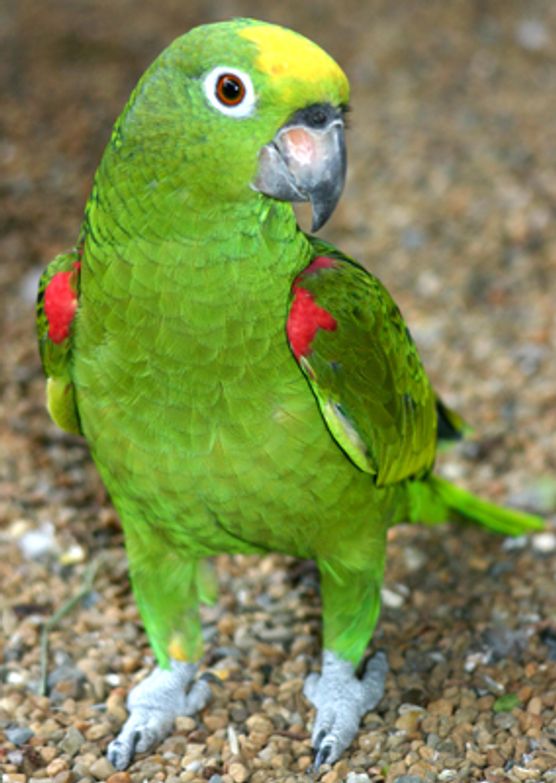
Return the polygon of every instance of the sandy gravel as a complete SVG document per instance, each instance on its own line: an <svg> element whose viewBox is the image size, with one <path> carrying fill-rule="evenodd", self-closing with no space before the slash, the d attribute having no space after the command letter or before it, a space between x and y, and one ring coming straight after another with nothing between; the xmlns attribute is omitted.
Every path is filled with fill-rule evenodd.
<svg viewBox="0 0 556 783"><path fill-rule="evenodd" d="M129 591L120 528L82 442L58 432L43 411L43 382L34 341L32 305L37 274L48 259L74 241L91 178L112 123L138 75L172 37L195 23L232 15L260 15L292 26L321 42L344 66L353 82L349 180L343 202L322 234L362 260L386 282L407 317L436 386L475 428L470 441L439 459L444 473L488 497L546 513L548 530L527 540L505 541L471 528L397 528L392 535L382 618L372 646L387 650L391 667L384 700L365 722L349 754L320 776L324 783L471 781L556 781L556 371L556 5L549 0L373 1L257 3L246 1L106 0L5 0L0 6L0 199L0 312L3 320L0 365L0 761L4 783L68 783L166 781L225 783L309 780L311 710L301 694L304 676L318 666L320 609L315 569L282 557L220 559L221 601L206 613L207 667L220 670L223 680L210 706L196 719L184 718L154 755L140 757L126 773L115 773L102 754L125 717L126 690L149 670L153 662ZM50 619L47 696L40 696L40 631ZM56 623L51 619L71 598L83 598Z"/></svg>

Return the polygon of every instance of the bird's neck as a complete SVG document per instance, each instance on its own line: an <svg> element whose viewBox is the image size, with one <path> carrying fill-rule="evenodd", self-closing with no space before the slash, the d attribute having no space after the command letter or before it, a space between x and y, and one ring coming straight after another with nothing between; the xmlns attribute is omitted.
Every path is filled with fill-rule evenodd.
<svg viewBox="0 0 556 783"><path fill-rule="evenodd" d="M284 316L291 285L297 274L310 262L311 246L306 236L299 229L291 206L254 193L241 202L226 204L214 199L213 203L196 204L186 193L175 193L153 185L152 192L127 192L123 182L120 189L106 188L93 193L88 204L85 227L86 238L84 279L94 277L101 281L105 291L125 290L131 299L137 296L149 300L162 300L191 320L195 320L195 302L202 301L211 308L225 307L240 313L242 308L268 308ZM197 316L206 320L210 313L206 312Z"/></svg>

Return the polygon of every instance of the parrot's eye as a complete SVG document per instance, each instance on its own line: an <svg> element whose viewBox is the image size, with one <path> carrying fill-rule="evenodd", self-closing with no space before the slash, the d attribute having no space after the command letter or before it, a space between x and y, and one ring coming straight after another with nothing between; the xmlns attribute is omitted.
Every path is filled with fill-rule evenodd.
<svg viewBox="0 0 556 783"><path fill-rule="evenodd" d="M238 77L233 74L224 74L220 76L216 85L216 95L222 104L229 106L238 106L243 100L246 92L244 84Z"/></svg>
<svg viewBox="0 0 556 783"><path fill-rule="evenodd" d="M203 83L205 94L211 104L222 113L235 118L243 118L252 114L256 101L255 92L250 77L245 73L232 68L216 67L205 76Z"/></svg>

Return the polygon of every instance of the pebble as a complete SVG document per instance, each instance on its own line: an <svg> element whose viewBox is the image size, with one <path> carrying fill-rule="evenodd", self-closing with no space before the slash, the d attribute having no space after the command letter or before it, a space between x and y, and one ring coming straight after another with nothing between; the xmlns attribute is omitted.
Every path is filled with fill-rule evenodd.
<svg viewBox="0 0 556 783"><path fill-rule="evenodd" d="M112 730L109 724L105 723L99 723L92 726L86 731L85 736L86 740L92 742L96 742L100 739L104 738L110 734Z"/></svg>
<svg viewBox="0 0 556 783"><path fill-rule="evenodd" d="M556 534L549 532L537 533L532 538L532 546L535 551L541 554L549 554L556 551Z"/></svg>
<svg viewBox="0 0 556 783"><path fill-rule="evenodd" d="M229 765L228 772L234 783L244 783L248 780L249 772L246 767L242 764L238 762L234 762Z"/></svg>
<svg viewBox="0 0 556 783"><path fill-rule="evenodd" d="M404 597L398 593L384 586L381 590L381 597L383 605L388 608L393 609L398 609L402 607L405 601Z"/></svg>
<svg viewBox="0 0 556 783"><path fill-rule="evenodd" d="M32 730L27 727L13 726L5 729L4 732L8 741L17 746L24 745L33 737L34 733Z"/></svg>
<svg viewBox="0 0 556 783"><path fill-rule="evenodd" d="M106 783L131 783L132 779L130 774L126 771L121 771L113 774L108 777Z"/></svg>
<svg viewBox="0 0 556 783"><path fill-rule="evenodd" d="M98 780L106 780L115 772L114 768L106 757L102 756L92 763L89 768L92 775Z"/></svg>
<svg viewBox="0 0 556 783"><path fill-rule="evenodd" d="M68 762L61 758L55 758L46 766L46 771L49 776L54 777L59 773L68 769ZM57 752L55 748L54 747L54 751Z"/></svg>
<svg viewBox="0 0 556 783"><path fill-rule="evenodd" d="M75 756L85 741L85 738L77 728L71 726L60 743L60 749L71 757Z"/></svg>
<svg viewBox="0 0 556 783"><path fill-rule="evenodd" d="M57 775L55 775L53 779L54 783L73 783L74 779L73 772L68 769L60 771Z"/></svg>
<svg viewBox="0 0 556 783"><path fill-rule="evenodd" d="M366 773L359 773L352 771L348 773L346 779L346 783L370 783L371 779L369 777Z"/></svg>
<svg viewBox="0 0 556 783"><path fill-rule="evenodd" d="M454 708L453 702L447 699L438 699L440 700L433 701L428 704L427 709L428 712L434 715L440 715L448 717L452 715Z"/></svg>
<svg viewBox="0 0 556 783"><path fill-rule="evenodd" d="M30 530L22 535L18 542L18 544L24 558L28 560L39 560L54 554L59 550L54 535L54 526L49 522L45 522L38 528Z"/></svg>
<svg viewBox="0 0 556 783"><path fill-rule="evenodd" d="M194 718L187 716L178 716L175 721L175 727L176 731L184 732L189 733L195 730L197 726L197 722Z"/></svg>

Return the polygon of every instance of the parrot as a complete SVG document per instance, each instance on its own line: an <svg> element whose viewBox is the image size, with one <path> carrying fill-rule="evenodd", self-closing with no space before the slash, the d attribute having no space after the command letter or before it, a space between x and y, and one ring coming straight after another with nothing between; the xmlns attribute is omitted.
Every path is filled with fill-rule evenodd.
<svg viewBox="0 0 556 783"><path fill-rule="evenodd" d="M200 674L204 649L199 605L217 600L216 555L280 553L317 562L322 606L322 664L305 680L304 695L315 709L311 740L315 769L338 759L355 739L362 717L382 700L388 668L384 651L364 659L379 615L388 529L398 522L434 524L464 518L506 536L542 529L541 518L483 500L433 472L438 446L461 437L466 426L434 391L399 308L378 278L336 247L314 236L333 213L343 189L347 169L345 132L350 88L345 72L321 47L291 29L259 20L238 18L194 27L169 45L140 78L112 131L94 178L75 248L54 258L41 276L37 304L37 327L49 415L62 430L83 436L123 527L131 586L157 667L128 693L128 719L107 749L113 767L124 770L138 753L150 751L172 731L176 717L202 711L211 698L210 678ZM301 229L293 204L308 202L312 218L311 234Z"/></svg>

